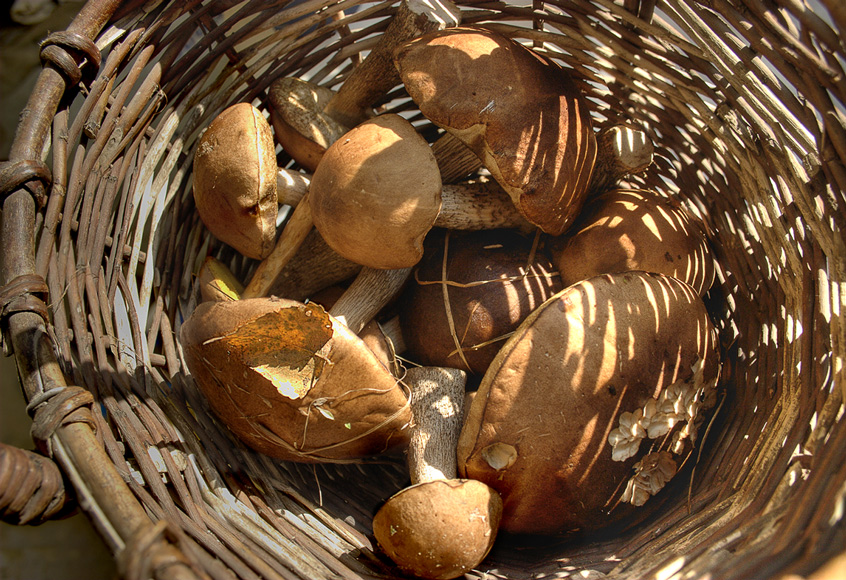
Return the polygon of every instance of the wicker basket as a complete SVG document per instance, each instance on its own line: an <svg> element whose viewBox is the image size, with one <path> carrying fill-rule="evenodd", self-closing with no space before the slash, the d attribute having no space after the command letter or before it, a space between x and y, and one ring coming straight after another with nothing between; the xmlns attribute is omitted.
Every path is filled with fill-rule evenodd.
<svg viewBox="0 0 846 580"><path fill-rule="evenodd" d="M254 2L90 0L66 32L52 34L42 46L44 69L21 120L9 163L2 167L3 326L6 351L15 355L39 450L54 460L128 578L364 578L401 576L374 546L370 518L382 500L407 482L402 463L389 460L340 465L305 465L281 462L247 451L210 415L183 363L176 333L198 298L193 278L207 253L219 257L246 279L256 263L239 258L205 232L192 206L191 165L198 134L224 107L241 100L260 104L271 80L283 75L303 76L336 87L387 26L396 3L315 0ZM486 23L573 68L599 122L631 121L645 127L656 146L655 163L632 184L652 187L685 205L706 222L721 268L707 301L722 336L724 397L711 423L700 455L683 471L659 513L623 534L498 544L473 576L513 578L769 578L793 575L845 576L846 420L842 417L846 370L846 166L845 5L838 0L589 0L459 1L465 23ZM61 487L48 461L34 460L27 469L10 449L0 457L0 502L6 520L41 521L62 510ZM387 110L404 111L426 128L399 86L386 98Z"/></svg>

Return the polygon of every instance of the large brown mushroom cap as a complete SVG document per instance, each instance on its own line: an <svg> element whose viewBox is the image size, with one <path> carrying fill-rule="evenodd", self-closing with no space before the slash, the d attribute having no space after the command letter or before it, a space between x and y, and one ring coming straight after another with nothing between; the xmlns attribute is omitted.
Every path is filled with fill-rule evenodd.
<svg viewBox="0 0 846 580"><path fill-rule="evenodd" d="M712 399L719 367L715 333L702 300L690 287L671 277L640 272L595 277L567 288L546 302L524 321L492 362L472 403L458 443L459 475L486 482L504 497L503 530L519 533L555 533L602 528L633 514L672 477L691 447L699 422Z"/></svg>
<svg viewBox="0 0 846 580"><path fill-rule="evenodd" d="M493 176L510 195L525 218L551 235L558 235L567 229L580 209L587 191L597 152L597 146L588 109L576 87L562 68L510 39L483 29L459 27L421 36L395 52L395 62L409 94L426 117L459 138L480 157Z"/></svg>
<svg viewBox="0 0 846 580"><path fill-rule="evenodd" d="M557 262L564 284L569 285L596 275L634 270L641 270L671 275L689 284L701 295L706 293L714 281L716 265L701 224L681 208L673 206L654 192L646 190L615 189L590 200L576 224L565 236Z"/></svg>
<svg viewBox="0 0 846 580"><path fill-rule="evenodd" d="M493 546L502 512L502 499L490 487L477 481L465 479L448 479L424 482L406 488L389 499L373 518L373 532L383 550L405 571L423 578L446 580L465 574L483 560Z"/></svg>
<svg viewBox="0 0 846 580"><path fill-rule="evenodd" d="M398 382L359 338L327 314L320 305L273 298L259 298L224 302L207 302L199 305L182 326L181 339L189 369L212 409L245 444L263 453L283 459L305 462L340 460L382 452L397 445L407 444L407 427L411 416L406 395Z"/></svg>
<svg viewBox="0 0 846 580"><path fill-rule="evenodd" d="M429 146L408 121L395 114L385 114L365 122L353 129L329 147L313 175L309 195L314 224L325 240L336 252L350 260L372 268L387 269L410 267L422 258L424 237L433 225L441 206L441 179L436 160Z"/></svg>
<svg viewBox="0 0 846 580"><path fill-rule="evenodd" d="M459 368L481 377L511 332L537 307L563 288L550 260L543 251L533 251L533 240L514 231L498 229L467 233L451 232L427 241L427 250L404 294L400 316L409 358L425 365Z"/></svg>
<svg viewBox="0 0 846 580"><path fill-rule="evenodd" d="M264 259L274 247L278 207L276 191L276 176L277 168L274 142L270 126L261 113L249 103L239 103L224 110L209 125L199 142L195 153L193 169L193 193L197 210L204 224L215 237L231 246L245 256L256 259Z"/></svg>

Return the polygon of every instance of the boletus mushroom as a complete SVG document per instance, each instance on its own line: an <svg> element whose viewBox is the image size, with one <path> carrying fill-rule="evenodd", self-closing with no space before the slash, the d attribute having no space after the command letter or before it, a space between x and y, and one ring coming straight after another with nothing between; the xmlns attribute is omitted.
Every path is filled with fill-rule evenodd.
<svg viewBox="0 0 846 580"><path fill-rule="evenodd" d="M256 259L263 259L273 250L276 234L277 202L275 145L270 127L261 112L248 103L238 103L225 109L209 125L199 141L194 154L193 173L193 194L197 210L204 224L213 235L245 256Z"/></svg>
<svg viewBox="0 0 846 580"><path fill-rule="evenodd" d="M491 174L509 194L526 219L552 235L560 235L570 225L580 209L588 190L597 152L597 145L587 105L569 75L556 63L510 39L485 29L461 26L423 35L401 46L394 54L394 61L409 94L425 117L461 140L478 156Z"/></svg>
<svg viewBox="0 0 846 580"><path fill-rule="evenodd" d="M638 270L667 274L686 282L700 295L704 295L714 282L716 265L704 232L704 225L682 208L650 190L621 188L612 190L593 198L587 203L574 227L559 240L561 247L556 261L563 283L567 285L602 274Z"/></svg>
<svg viewBox="0 0 846 580"><path fill-rule="evenodd" d="M499 229L474 232L442 231L427 244L427 249L403 295L400 317L408 358L424 365L456 367L474 375L478 381L508 337L533 310L563 288L560 279L545 251L534 243L539 238L525 236L516 231Z"/></svg>
<svg viewBox="0 0 846 580"><path fill-rule="evenodd" d="M435 225L470 229L525 224L519 214L502 208L511 208L506 197L494 183L444 187L436 157L429 146L410 122L395 114L383 114L358 125L328 149L312 177L308 198L314 224L330 247L346 258L372 268L397 268L413 266L422 258L424 237Z"/></svg>
<svg viewBox="0 0 846 580"><path fill-rule="evenodd" d="M411 390L411 405L414 422L411 431L408 459L412 485L389 498L373 517L373 532L381 548L403 571L425 579L448 580L460 576L473 569L487 556L495 541L502 512L502 500L492 488L476 480L456 478L456 441L462 425L465 375L461 370L435 367L413 367L408 370L405 379Z"/></svg>
<svg viewBox="0 0 846 580"><path fill-rule="evenodd" d="M423 33L456 25L460 22L460 11L450 0L404 0L399 6L387 29L361 64L352 71L337 92L302 79L289 77L277 79L270 85L268 95L273 126L280 144L298 163L313 172L327 148L350 129L374 115L372 107L401 81L392 62L392 53L397 46Z"/></svg>
<svg viewBox="0 0 846 580"><path fill-rule="evenodd" d="M273 457L300 462L340 461L382 452L407 443L407 426L411 418L406 392L393 374L342 320L328 314L319 304L298 302L273 297L201 303L181 327L180 335L188 368L215 413L231 431L249 447Z"/></svg>
<svg viewBox="0 0 846 580"><path fill-rule="evenodd" d="M513 533L544 534L596 530L648 512L648 501L670 480L693 448L704 413L715 401L719 367L716 333L701 297L689 286L670 276L641 272L598 276L565 288L534 311L509 338L489 368L470 407L458 444L458 474L485 482L499 492L504 502L502 529Z"/></svg>

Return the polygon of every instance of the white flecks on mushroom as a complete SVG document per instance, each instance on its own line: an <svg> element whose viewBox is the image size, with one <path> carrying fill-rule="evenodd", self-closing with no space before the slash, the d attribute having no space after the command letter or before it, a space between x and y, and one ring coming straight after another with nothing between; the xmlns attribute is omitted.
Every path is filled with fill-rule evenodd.
<svg viewBox="0 0 846 580"><path fill-rule="evenodd" d="M670 452L660 451L647 454L634 465L635 474L628 482L621 499L635 506L642 506L652 496L662 489L675 474L677 470L677 465Z"/></svg>

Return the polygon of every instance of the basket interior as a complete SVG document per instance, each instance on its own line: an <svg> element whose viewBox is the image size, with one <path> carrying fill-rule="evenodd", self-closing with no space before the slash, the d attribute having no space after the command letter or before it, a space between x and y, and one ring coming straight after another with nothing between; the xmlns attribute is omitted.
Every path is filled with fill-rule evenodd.
<svg viewBox="0 0 846 580"><path fill-rule="evenodd" d="M523 42L570 68L588 100L597 126L626 121L644 127L655 144L654 164L630 184L654 189L690 210L706 224L719 265L718 279L706 300L719 331L723 355L722 398L698 455L666 491L662 511L628 530L609 536L500 541L475 575L482 577L768 577L784 572L808 573L842 550L846 436L842 415L843 358L846 330L840 314L846 291L846 248L843 241L846 140L843 9L795 0L661 0L650 2L599 0L459 2L465 24L481 24ZM246 281L256 265L214 239L203 227L193 208L191 173L194 148L204 127L228 105L246 100L264 109L265 90L276 77L297 76L336 88L384 30L396 3L307 0L298 2L151 2L120 12L96 41L104 56L97 76L65 101L54 118L52 148L45 154L54 171L54 192L38 222L37 271L49 281L54 342L68 380L94 392L103 413L96 414L101 443L150 516L183 531L178 544L213 577L271 578L392 577L401 575L376 550L369 531L372 514L383 499L407 483L402 458L380 458L352 464L306 465L276 461L244 449L211 415L185 367L177 337L181 324L200 300L195 279L205 255L215 255ZM430 141L438 135L398 86L380 107L407 116ZM280 149L279 166L297 167Z"/></svg>

